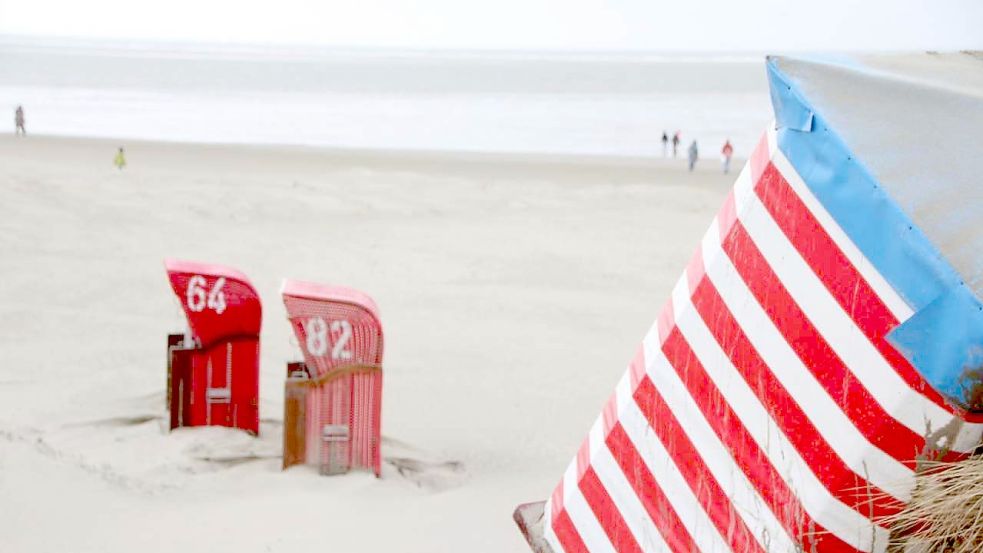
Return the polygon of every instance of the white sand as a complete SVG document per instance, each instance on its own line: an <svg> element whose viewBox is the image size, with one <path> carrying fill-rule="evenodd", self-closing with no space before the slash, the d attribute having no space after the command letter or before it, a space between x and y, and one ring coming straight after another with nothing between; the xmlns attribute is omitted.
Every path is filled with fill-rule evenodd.
<svg viewBox="0 0 983 553"><path fill-rule="evenodd" d="M518 502L546 499L660 307L734 178L721 176L715 155L695 174L685 173L684 161L519 159L139 143L127 144L130 166L120 173L111 166L115 142L30 137L0 139L0 551L114 552L153 551L305 551L494 552L527 550L510 516ZM284 362L298 357L277 291L282 276L360 287L378 301L386 330L383 479L361 473L327 479L304 467L279 471ZM203 428L166 433L163 415L165 333L183 328L183 317L166 281L161 259L167 256L229 264L249 274L264 300L260 439L227 429ZM403 474L388 461L410 459Z"/></svg>

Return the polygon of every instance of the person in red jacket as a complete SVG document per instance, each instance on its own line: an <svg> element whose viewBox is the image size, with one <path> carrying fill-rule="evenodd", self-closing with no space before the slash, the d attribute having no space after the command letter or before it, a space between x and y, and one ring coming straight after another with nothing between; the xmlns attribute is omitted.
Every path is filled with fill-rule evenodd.
<svg viewBox="0 0 983 553"><path fill-rule="evenodd" d="M725 143L722 149L722 156L723 170L725 174L729 173L730 164L733 153L733 148L728 138Z"/></svg>

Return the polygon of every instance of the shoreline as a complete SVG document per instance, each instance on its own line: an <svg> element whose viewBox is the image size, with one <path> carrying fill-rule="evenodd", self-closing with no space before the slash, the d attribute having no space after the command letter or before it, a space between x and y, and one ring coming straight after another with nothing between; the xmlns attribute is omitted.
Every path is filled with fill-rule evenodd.
<svg viewBox="0 0 983 553"><path fill-rule="evenodd" d="M16 148L19 144L46 145L63 149L93 150L102 148L114 152L117 147L124 146L128 155L155 152L178 157L212 157L220 166L222 160L248 153L251 157L274 158L287 162L358 166L369 166L382 171L430 171L438 164L444 173L478 175L489 177L554 177L558 171L577 171L566 175L564 180L609 182L613 184L624 182L653 182L667 172L683 175L688 174L686 157L681 156L676 158L624 156L472 151L462 150L410 150L355 148L292 144L184 142L160 140L65 136L61 135L29 134L25 136L0 135L0 148ZM720 180L729 187L745 163L743 158L734 157L731 162L731 174L723 175L719 158L701 158L692 175L697 181Z"/></svg>

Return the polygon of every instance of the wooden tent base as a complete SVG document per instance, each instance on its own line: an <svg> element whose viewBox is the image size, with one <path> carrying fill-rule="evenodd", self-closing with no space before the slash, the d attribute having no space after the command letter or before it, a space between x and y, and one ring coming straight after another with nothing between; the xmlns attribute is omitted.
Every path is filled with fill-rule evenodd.
<svg viewBox="0 0 983 553"><path fill-rule="evenodd" d="M534 502L522 504L517 507L513 514L513 518L529 544L533 553L553 553L551 548L544 538L544 523L543 518L545 505L545 501Z"/></svg>

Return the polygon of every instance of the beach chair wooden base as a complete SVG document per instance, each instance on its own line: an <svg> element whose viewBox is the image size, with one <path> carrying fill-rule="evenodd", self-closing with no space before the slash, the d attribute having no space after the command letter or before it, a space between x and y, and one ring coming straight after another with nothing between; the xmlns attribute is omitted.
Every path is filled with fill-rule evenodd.
<svg viewBox="0 0 983 553"><path fill-rule="evenodd" d="M544 530L543 521L545 501L520 504L513 513L513 517L521 532L529 544L533 553L553 553L551 548L544 538L543 533Z"/></svg>

